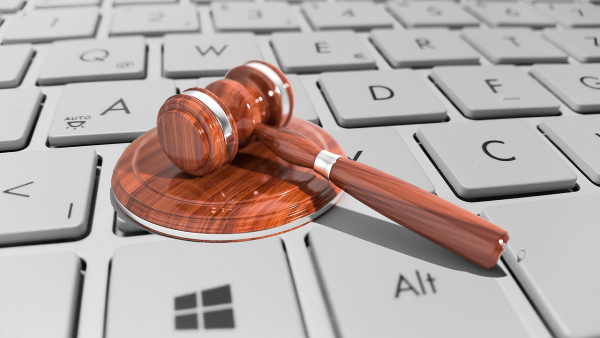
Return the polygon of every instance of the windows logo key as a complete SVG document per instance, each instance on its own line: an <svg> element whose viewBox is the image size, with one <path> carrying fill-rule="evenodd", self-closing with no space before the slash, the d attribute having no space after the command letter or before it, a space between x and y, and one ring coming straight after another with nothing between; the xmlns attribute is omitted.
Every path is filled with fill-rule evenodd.
<svg viewBox="0 0 600 338"><path fill-rule="evenodd" d="M232 301L230 285L226 285L200 291L201 296L202 306L200 310L202 313L202 318L204 329L233 329L234 325L233 310L231 306ZM176 314L175 319L175 330L196 330L200 329L198 310L198 293L191 293L175 297L174 302L174 306Z"/></svg>

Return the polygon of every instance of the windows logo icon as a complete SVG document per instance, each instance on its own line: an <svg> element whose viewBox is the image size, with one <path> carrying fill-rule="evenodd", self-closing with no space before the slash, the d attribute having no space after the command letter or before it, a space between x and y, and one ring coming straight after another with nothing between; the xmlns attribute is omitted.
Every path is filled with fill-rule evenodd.
<svg viewBox="0 0 600 338"><path fill-rule="evenodd" d="M174 308L176 313L175 320L175 330L198 330L202 326L206 329L234 329L234 323L233 310L231 306L232 302L230 284L209 289L201 290L200 295L202 305L200 310L198 306L198 293L190 293L175 297L174 302ZM199 311L202 311L202 325L200 325L200 320Z"/></svg>

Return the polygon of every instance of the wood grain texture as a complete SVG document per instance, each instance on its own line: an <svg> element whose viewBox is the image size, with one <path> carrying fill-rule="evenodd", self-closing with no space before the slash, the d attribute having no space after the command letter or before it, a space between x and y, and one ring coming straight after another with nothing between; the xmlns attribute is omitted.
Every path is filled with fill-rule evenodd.
<svg viewBox="0 0 600 338"><path fill-rule="evenodd" d="M179 94L171 97L161 106L157 118L157 139L168 158L180 168L190 174L200 176L213 172L230 161L235 156L238 147L237 138L237 130L233 119L229 113L229 120L233 127L234 139L234 146L231 152L226 148L220 124L212 112L202 103L197 99L184 94ZM200 91L210 96L218 102L227 114L227 109L215 95L201 88L191 88L195 90Z"/></svg>
<svg viewBox="0 0 600 338"><path fill-rule="evenodd" d="M333 165L329 178L332 183L374 210L407 228L441 246L487 269L495 267L504 248L498 241L508 242L508 232L485 220L437 196L393 176L358 162L347 159L343 156ZM265 126L257 126L255 133L264 144L280 157L292 163L309 168L313 167L315 158L322 149L295 131L277 127Z"/></svg>
<svg viewBox="0 0 600 338"><path fill-rule="evenodd" d="M246 88L262 107L261 116L261 123L276 126L285 126L291 118L291 114L289 114L287 119L283 119L282 108L282 100L277 88L266 75L256 69L243 65L231 69L225 76L226 79L230 79L239 82ZM282 72L276 67L268 63L260 61L249 61L264 64L276 72L283 81L289 97L292 111L294 99L292 90L288 80Z"/></svg>
<svg viewBox="0 0 600 338"><path fill-rule="evenodd" d="M234 120L237 128L238 142L238 147L242 148L246 146L254 139L253 134L254 128L257 123L261 123L261 114L265 108L260 100L257 100L247 88L239 82L229 79L221 79L206 86L206 89L214 94L226 105Z"/></svg>
<svg viewBox="0 0 600 338"><path fill-rule="evenodd" d="M277 155L290 163L308 168L312 168L316 157L321 150L315 143L293 130L286 128L275 127L263 125L258 125L255 130L256 136L272 151Z"/></svg>
<svg viewBox="0 0 600 338"><path fill-rule="evenodd" d="M124 152L114 168L111 184L115 196L129 211L145 220L170 229L210 234L244 233L269 229L301 219L324 207L336 197L340 190L311 170L292 165L276 156L260 142L253 142L239 152L230 164L224 166L215 173L201 177L192 176L180 170L166 156L160 146L156 129L152 129L133 142ZM343 150L328 133L311 123L297 119L291 119L290 128L309 138L319 146L334 152L343 154Z"/></svg>
<svg viewBox="0 0 600 338"><path fill-rule="evenodd" d="M485 268L490 269L495 267L504 248L498 241L508 242L509 238L508 233L492 223L418 187L378 170L357 162L341 157L333 166L330 175L331 182L366 205L385 216L420 235L445 248Z"/></svg>

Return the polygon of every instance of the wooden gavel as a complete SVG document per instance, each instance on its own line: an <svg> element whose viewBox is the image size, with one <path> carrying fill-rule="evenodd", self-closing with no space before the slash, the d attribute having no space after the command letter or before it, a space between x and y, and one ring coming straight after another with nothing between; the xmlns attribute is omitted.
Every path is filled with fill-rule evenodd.
<svg viewBox="0 0 600 338"><path fill-rule="evenodd" d="M197 176L210 174L231 161L239 149L252 142L254 135L279 157L295 165L311 168L347 193L379 213L441 246L487 269L495 267L509 237L506 231L487 221L439 197L391 175L320 148L300 133L283 128L291 118L294 102L292 89L285 75L275 67L262 61L252 61L230 70L224 78L208 85L206 89L192 88L169 98L160 109L157 119L158 138L164 152L173 163L185 172Z"/></svg>

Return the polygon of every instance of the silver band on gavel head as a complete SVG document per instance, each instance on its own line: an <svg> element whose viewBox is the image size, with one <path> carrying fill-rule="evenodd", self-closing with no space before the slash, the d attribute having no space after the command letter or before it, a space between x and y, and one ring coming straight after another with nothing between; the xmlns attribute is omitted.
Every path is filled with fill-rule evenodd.
<svg viewBox="0 0 600 338"><path fill-rule="evenodd" d="M181 93L194 98L199 101L207 107L216 118L221 128L224 139L225 146L229 155L233 152L235 143L233 133L233 128L229 121L225 112L219 104L212 98L208 95L199 91L192 90L188 90Z"/></svg>
<svg viewBox="0 0 600 338"><path fill-rule="evenodd" d="M313 166L314 171L318 173L329 181L330 172L333 166L336 162L341 156L330 152L326 150L321 150L318 154L315 159Z"/></svg>
<svg viewBox="0 0 600 338"><path fill-rule="evenodd" d="M282 121L287 121L288 117L291 113L291 104L289 96L287 91L284 86L284 82L278 74L272 69L268 66L264 64L257 62L249 62L244 65L253 68L263 73L276 87L279 92L282 102Z"/></svg>

